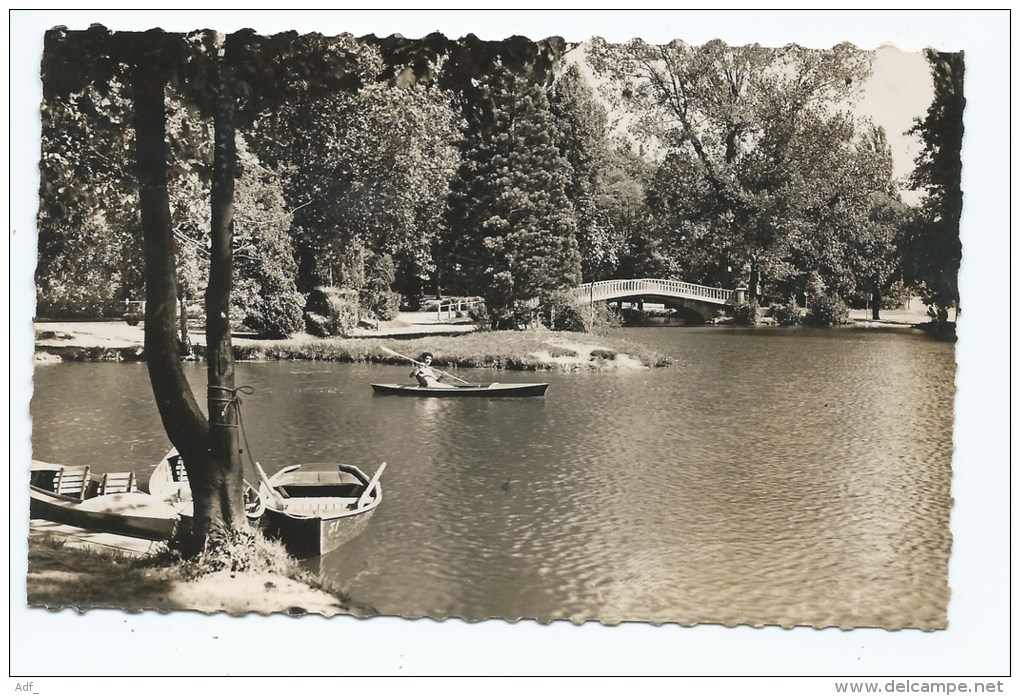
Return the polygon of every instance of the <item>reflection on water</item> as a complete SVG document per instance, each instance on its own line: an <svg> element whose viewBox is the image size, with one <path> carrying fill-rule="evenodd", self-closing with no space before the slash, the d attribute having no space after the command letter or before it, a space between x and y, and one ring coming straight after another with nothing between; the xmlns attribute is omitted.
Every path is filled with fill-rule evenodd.
<svg viewBox="0 0 1020 696"><path fill-rule="evenodd" d="M759 330L706 327L629 329L623 333L676 357L675 367L639 372L542 374L551 386L545 398L435 399L373 395L370 382L407 382L404 367L306 363L238 364L238 382L256 388L242 405L251 449L270 472L294 463L346 461L372 472L385 460L384 501L363 536L309 565L336 580L354 599L387 615L485 617L625 621L942 627L947 616L954 348L911 332ZM146 477L166 447L143 366L72 364L38 367L33 405L35 457L70 463L93 463L97 471L134 468ZM193 366L188 373L199 394L205 367ZM534 375L505 373L499 381L534 381ZM481 382L491 372L466 370L460 376Z"/></svg>

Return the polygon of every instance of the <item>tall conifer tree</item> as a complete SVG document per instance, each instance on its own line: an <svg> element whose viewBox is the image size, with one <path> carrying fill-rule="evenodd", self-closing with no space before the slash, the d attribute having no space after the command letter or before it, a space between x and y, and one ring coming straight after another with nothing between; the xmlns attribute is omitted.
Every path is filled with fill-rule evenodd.
<svg viewBox="0 0 1020 696"><path fill-rule="evenodd" d="M484 296L495 326L511 326L526 322L537 305L558 291L580 283L580 256L576 239L576 219L566 192L570 174L569 164L561 157L555 142L555 127L545 89L500 67L484 87L493 107L491 125L483 126L469 133L463 160L453 183L449 218L451 235L446 246L447 271L464 285L464 289Z"/></svg>

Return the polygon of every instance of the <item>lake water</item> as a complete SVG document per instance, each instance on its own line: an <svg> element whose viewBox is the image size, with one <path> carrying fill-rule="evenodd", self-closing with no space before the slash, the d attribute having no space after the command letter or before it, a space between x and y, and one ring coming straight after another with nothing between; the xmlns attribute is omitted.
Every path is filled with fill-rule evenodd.
<svg viewBox="0 0 1020 696"><path fill-rule="evenodd" d="M805 329L663 328L621 329L621 333L677 358L670 368L610 373L530 373L465 370L458 374L471 381L549 381L546 397L514 399L419 399L373 395L370 382L407 382L407 367L298 362L238 364L236 382L256 389L242 403L250 449L270 473L294 462L313 468L344 460L372 473L385 460L384 499L364 534L334 553L307 563L332 579L357 602L383 614L481 619L486 617L695 623L866 626L940 628L946 622L954 381L954 347L906 329ZM167 448L143 364L80 364L38 365L32 407L34 457L69 464L92 464L95 471L134 469L145 479ZM188 366L196 393L204 394L205 366Z"/></svg>

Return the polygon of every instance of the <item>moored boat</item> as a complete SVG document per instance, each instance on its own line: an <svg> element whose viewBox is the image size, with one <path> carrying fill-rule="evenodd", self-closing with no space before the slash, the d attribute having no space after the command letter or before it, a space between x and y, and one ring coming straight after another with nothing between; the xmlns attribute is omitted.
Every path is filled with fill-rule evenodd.
<svg viewBox="0 0 1020 696"><path fill-rule="evenodd" d="M380 477L386 465L384 461L371 479L356 466L340 464L332 471L301 471L301 465L288 466L267 479L263 473L259 493L265 507L263 522L266 533L279 538L291 554L300 557L309 557L323 555L338 548L361 533L382 500Z"/></svg>
<svg viewBox="0 0 1020 696"><path fill-rule="evenodd" d="M175 448L172 448L159 463L150 475L147 485L148 492L152 495L171 504L189 503L193 500L186 470L181 457Z"/></svg>
<svg viewBox="0 0 1020 696"><path fill-rule="evenodd" d="M544 395L549 383L500 383L496 382L475 384L470 383L451 385L444 387L425 387L417 385L397 384L372 384L373 391L379 394L413 396L461 397L467 396L484 397L517 397L540 396Z"/></svg>
<svg viewBox="0 0 1020 696"><path fill-rule="evenodd" d="M183 516L193 517L193 499L188 475L181 456L175 448L171 448L150 475L147 486L149 493L155 497L178 509ZM250 483L244 480L244 502L246 515L250 521L258 520L263 513L264 507L258 492Z"/></svg>
<svg viewBox="0 0 1020 696"><path fill-rule="evenodd" d="M151 540L170 540L185 522L177 509L151 495L138 491L134 472L114 473L92 476L89 466L63 466L34 460L30 466L30 517L60 523L87 530Z"/></svg>

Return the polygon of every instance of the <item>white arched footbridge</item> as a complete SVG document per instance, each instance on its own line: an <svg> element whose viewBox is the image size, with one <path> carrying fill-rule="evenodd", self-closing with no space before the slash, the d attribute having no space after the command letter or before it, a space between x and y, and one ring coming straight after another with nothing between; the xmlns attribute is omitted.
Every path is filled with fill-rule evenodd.
<svg viewBox="0 0 1020 696"><path fill-rule="evenodd" d="M733 290L699 285L676 280L654 279L615 279L582 284L577 288L577 301L591 303L630 300L642 300L659 301L668 305L687 308L696 312L706 319L719 315L726 309L742 301L741 292Z"/></svg>

